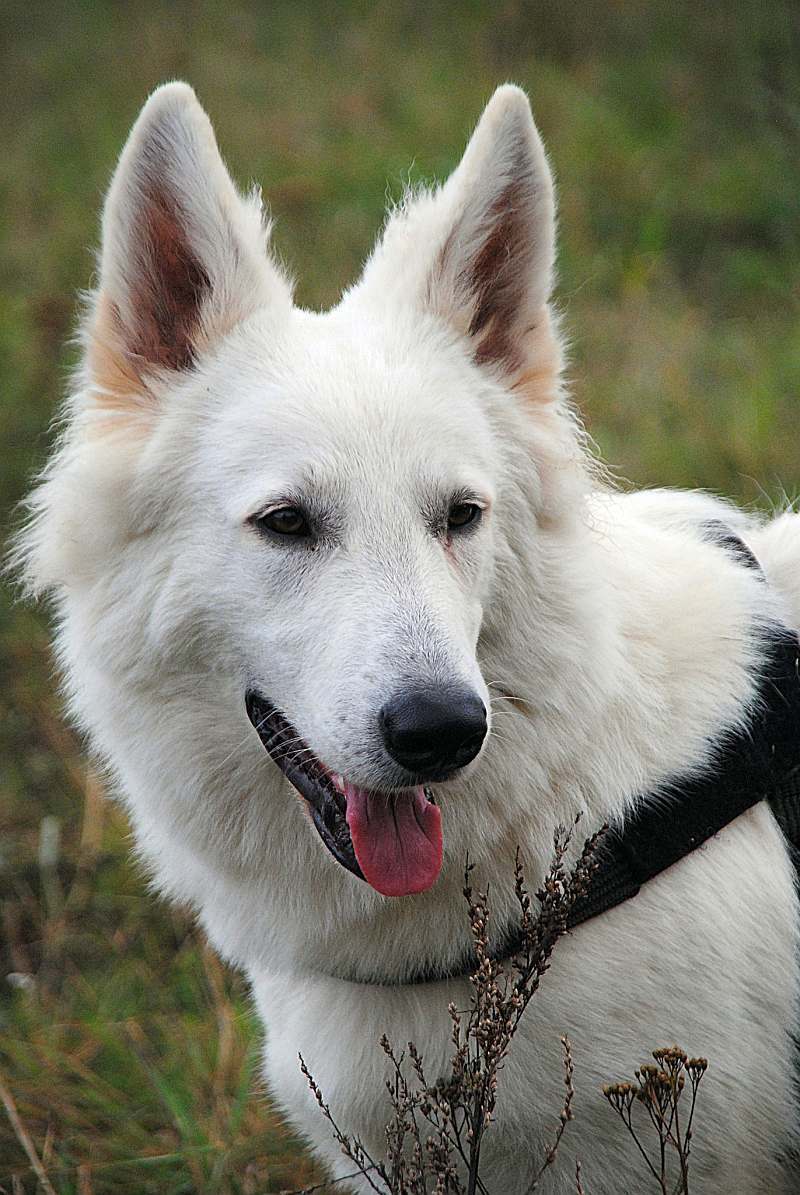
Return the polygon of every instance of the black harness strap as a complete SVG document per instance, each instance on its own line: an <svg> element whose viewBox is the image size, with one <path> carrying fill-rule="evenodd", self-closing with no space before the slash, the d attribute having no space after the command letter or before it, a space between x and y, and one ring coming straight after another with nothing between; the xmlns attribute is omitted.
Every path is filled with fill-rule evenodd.
<svg viewBox="0 0 800 1195"><path fill-rule="evenodd" d="M692 776L665 785L655 794L644 795L623 823L611 826L603 836L596 857L597 868L586 894L573 907L567 923L570 929L620 904L636 894L641 886L705 843L736 818L762 800L767 800L789 843L800 850L800 642L793 630L777 625L762 632L763 654L752 712L744 725L729 732L717 743L705 768ZM749 548L721 522L705 524L709 536L747 567L764 573ZM475 960L468 956L449 968L425 968L395 983L412 984L450 979L470 974ZM511 957L523 948L519 930L514 928L492 952L498 961Z"/></svg>
<svg viewBox="0 0 800 1195"><path fill-rule="evenodd" d="M710 771L683 782L679 788L665 789L664 798L644 798L622 826L612 826L604 836L598 855L599 865L586 896L574 905L568 922L571 928L629 898L645 883L702 845L736 818L762 800L768 800L789 841L800 847L800 692L798 664L800 645L795 634L778 629L767 646L767 657L760 680L755 711L746 728L728 735L709 762Z"/></svg>
<svg viewBox="0 0 800 1195"><path fill-rule="evenodd" d="M643 797L623 824L609 827L598 850L597 868L587 893L573 906L567 923L570 929L636 895L641 886L702 845L748 809L766 799L788 841L800 850L800 642L795 632L777 625L765 635L764 652L752 713L746 725L724 737L703 773L664 788L662 795ZM708 522L704 528L713 541L765 580L756 557L743 541L721 522ZM497 957L511 957L522 945L515 932L499 948Z"/></svg>

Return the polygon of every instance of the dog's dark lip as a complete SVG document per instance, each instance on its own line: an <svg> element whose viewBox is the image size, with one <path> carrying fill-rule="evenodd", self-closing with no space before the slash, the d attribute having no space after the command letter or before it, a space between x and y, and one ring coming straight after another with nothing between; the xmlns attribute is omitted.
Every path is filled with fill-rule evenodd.
<svg viewBox="0 0 800 1195"><path fill-rule="evenodd" d="M314 825L327 849L340 864L360 879L365 879L356 857L346 818L346 798L334 781L331 774L314 755L285 716L255 689L249 689L244 697L247 714L268 754L307 803ZM433 803L433 796L426 787L426 796Z"/></svg>
<svg viewBox="0 0 800 1195"><path fill-rule="evenodd" d="M307 803L314 824L324 844L337 861L360 879L364 877L356 858L345 816L346 802L327 772L299 736L292 725L278 709L254 690L248 690L244 699L248 716L269 755Z"/></svg>

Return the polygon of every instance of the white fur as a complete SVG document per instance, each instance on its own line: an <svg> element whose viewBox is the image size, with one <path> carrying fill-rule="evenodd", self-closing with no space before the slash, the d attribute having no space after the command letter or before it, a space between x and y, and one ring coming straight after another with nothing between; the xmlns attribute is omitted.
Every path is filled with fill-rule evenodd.
<svg viewBox="0 0 800 1195"><path fill-rule="evenodd" d="M32 590L54 593L59 616L58 645L73 712L117 777L142 853L162 891L193 906L220 954L247 969L266 1028L266 1071L275 1100L337 1174L346 1167L297 1069L301 1050L342 1124L379 1153L387 1113L379 1035L419 1044L432 1074L449 1058L447 1003L468 1001L466 982L386 989L339 979L351 972L399 977L431 960L457 960L469 941L460 889L466 852L490 887L497 926L513 915L512 866L517 845L532 885L543 875L555 825L583 809L586 829L629 808L634 795L702 764L711 739L743 719L752 695L759 629L778 616L800 625L800 522L790 513L763 525L702 494L616 494L599 482L558 381L559 349L547 307L554 251L552 182L524 93L507 86L495 93L458 169L442 189L410 198L391 220L360 282L327 314L294 309L286 279L267 256L256 208L234 191L192 90L172 83L150 98L122 156L104 214L100 285L86 323L87 355L59 450L31 501L32 518L18 552ZM547 1190L572 1191L570 1157L580 1156L592 1195L642 1188L642 1165L597 1090L602 1081L626 1077L653 1047L676 1042L709 1058L692 1158L693 1193L775 1194L792 1189L774 1160L792 1135L791 1046L797 985L795 900L791 864L772 816L762 804L652 883L634 900L584 925L561 944L504 1068L497 1120L487 1137L486 1182L493 1192L523 1192L560 1106L559 1034L570 1033L576 1058L577 1112ZM446 842L442 876L426 894L384 899L332 860L249 724L242 700L247 683L259 682L329 767L366 786L397 783L377 737L376 711L401 682L470 683L492 704L492 732L483 753L462 777L438 788ZM160 267L139 242L143 176L179 209L187 245L210 279L197 314L195 364L174 370L139 359L136 302ZM481 296L470 289L470 270L499 219L515 220L519 258L498 260L513 354L475 362L495 324L473 329ZM309 490L338 520L331 542L310 553L265 542L245 521L271 499ZM482 527L445 551L419 513L464 486L488 504ZM769 587L710 542L701 525L710 517L736 525L765 565ZM110 307L120 386L101 376L92 353ZM503 188L525 176L511 212L502 210Z"/></svg>

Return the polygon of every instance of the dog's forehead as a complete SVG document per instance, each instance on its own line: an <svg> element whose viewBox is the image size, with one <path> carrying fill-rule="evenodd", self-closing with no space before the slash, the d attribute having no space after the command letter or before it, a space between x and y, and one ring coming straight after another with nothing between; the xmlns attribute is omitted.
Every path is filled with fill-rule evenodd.
<svg viewBox="0 0 800 1195"><path fill-rule="evenodd" d="M214 442L227 445L231 467L237 474L278 470L288 482L311 470L320 478L330 469L341 479L343 466L352 480L402 474L447 475L446 480L477 473L488 480L494 469L495 446L479 380L457 351L425 335L426 328L392 327L391 322L362 325L299 311L296 323L278 335L252 324L228 363L221 362L226 392L216 409Z"/></svg>

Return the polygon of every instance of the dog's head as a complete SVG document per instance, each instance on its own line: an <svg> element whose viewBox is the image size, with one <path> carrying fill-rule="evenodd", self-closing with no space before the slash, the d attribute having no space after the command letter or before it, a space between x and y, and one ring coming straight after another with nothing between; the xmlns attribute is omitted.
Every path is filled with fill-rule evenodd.
<svg viewBox="0 0 800 1195"><path fill-rule="evenodd" d="M323 841L338 860L387 895L419 891L434 883L441 863L440 815L430 789L474 766L489 735L491 699L478 659L486 603L502 604L502 587L516 583L508 561L565 510L583 471L574 426L559 390L559 351L548 306L554 255L554 200L550 172L524 93L508 85L493 96L456 171L442 188L409 196L392 215L361 279L332 312L317 314L294 307L288 278L269 255L260 201L237 193L219 155L210 124L189 86L170 83L150 97L122 154L105 206L99 284L86 326L85 374L62 453L37 497L38 517L29 539L31 570L40 584L103 593L104 610L116 621L118 642L133 641L122 671L134 690L145 666L178 687L192 684L234 706L244 734L257 735L301 794ZM116 647L101 666L115 668Z"/></svg>

